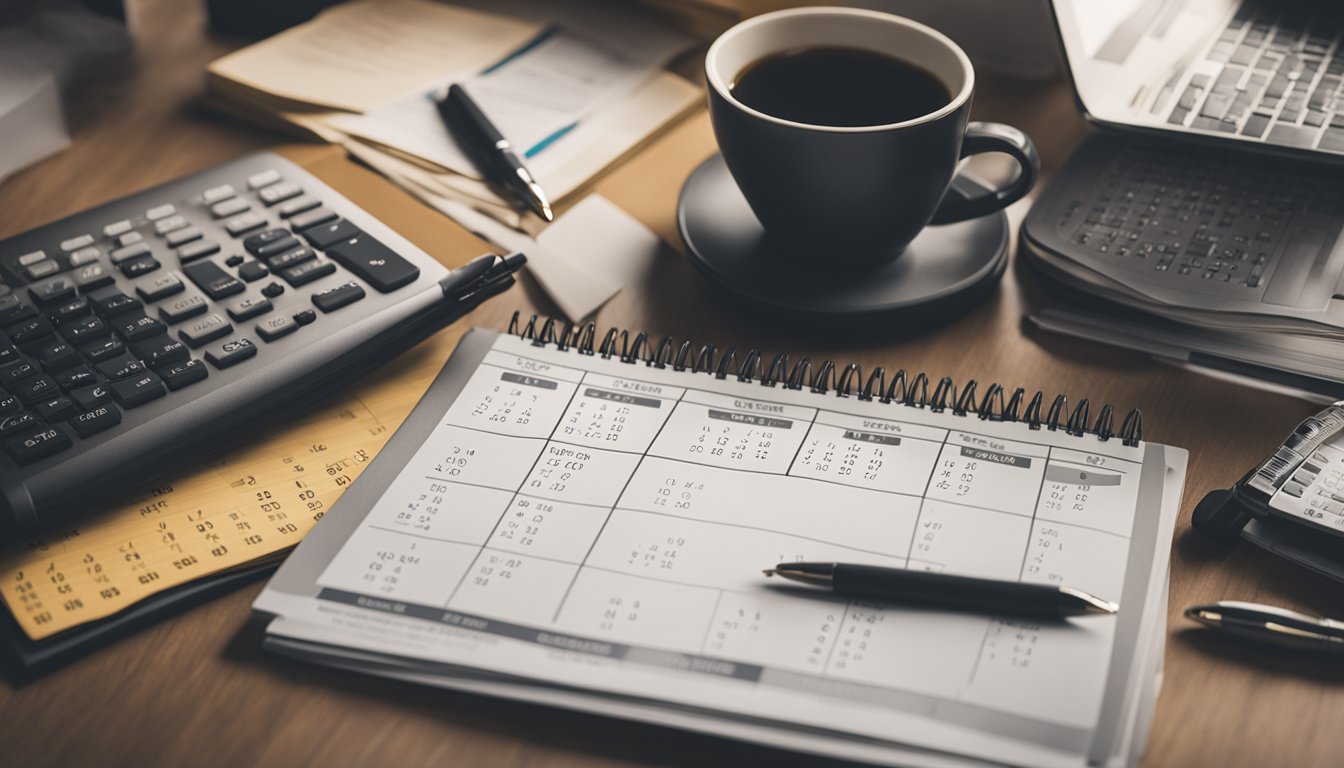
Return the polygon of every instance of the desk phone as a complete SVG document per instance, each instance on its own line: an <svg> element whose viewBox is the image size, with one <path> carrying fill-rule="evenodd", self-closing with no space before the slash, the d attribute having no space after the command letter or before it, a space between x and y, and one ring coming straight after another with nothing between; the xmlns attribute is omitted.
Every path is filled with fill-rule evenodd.
<svg viewBox="0 0 1344 768"><path fill-rule="evenodd" d="M1230 489L1211 492L1197 506L1193 520L1196 529L1228 544L1244 539L1331 578L1344 581L1344 401L1337 402L1301 422L1281 445Z"/></svg>

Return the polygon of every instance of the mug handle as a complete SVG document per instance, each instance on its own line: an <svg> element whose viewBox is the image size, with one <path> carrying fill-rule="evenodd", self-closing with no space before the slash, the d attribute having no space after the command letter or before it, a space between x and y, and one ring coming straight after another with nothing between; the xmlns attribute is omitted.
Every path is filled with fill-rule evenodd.
<svg viewBox="0 0 1344 768"><path fill-rule="evenodd" d="M967 125L961 152L961 158L988 152L1000 152L1012 156L1018 163L1020 170L1016 177L1005 186L973 197L945 196L929 223L935 225L952 223L980 217L999 210L1024 197L1033 187L1039 171L1039 157L1033 142L1022 131L1006 124L990 122L972 122Z"/></svg>

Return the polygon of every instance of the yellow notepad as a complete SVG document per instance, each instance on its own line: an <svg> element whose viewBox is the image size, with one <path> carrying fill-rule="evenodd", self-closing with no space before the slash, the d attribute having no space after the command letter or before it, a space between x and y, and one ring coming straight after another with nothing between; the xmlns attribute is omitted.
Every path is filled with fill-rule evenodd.
<svg viewBox="0 0 1344 768"><path fill-rule="evenodd" d="M404 357L307 416L262 432L243 447L193 471L182 474L71 527L9 549L0 558L0 598L30 639L39 640L114 614L165 590L213 575L278 557L298 543L377 453L427 387L441 358L427 350Z"/></svg>

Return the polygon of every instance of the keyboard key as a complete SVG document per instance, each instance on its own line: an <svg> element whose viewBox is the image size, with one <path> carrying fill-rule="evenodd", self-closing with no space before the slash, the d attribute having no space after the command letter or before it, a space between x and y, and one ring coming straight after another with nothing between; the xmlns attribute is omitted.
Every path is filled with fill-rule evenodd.
<svg viewBox="0 0 1344 768"><path fill-rule="evenodd" d="M76 349L68 342L59 340L47 344L40 348L36 354L37 359L47 371L54 372L62 371L73 366L78 365L81 361L81 357Z"/></svg>
<svg viewBox="0 0 1344 768"><path fill-rule="evenodd" d="M223 270L220 266L211 261L201 261L183 267L183 272L212 299L217 301L223 298L243 292L245 288L244 283Z"/></svg>
<svg viewBox="0 0 1344 768"><path fill-rule="evenodd" d="M246 233L266 225L266 218L254 212L249 212L236 217L230 220L225 224L225 228L229 235L233 237L238 237Z"/></svg>
<svg viewBox="0 0 1344 768"><path fill-rule="evenodd" d="M294 238L288 229L281 228L274 228L249 236L243 240L243 248L254 255L263 255L261 249L279 242Z"/></svg>
<svg viewBox="0 0 1344 768"><path fill-rule="evenodd" d="M0 325L11 323L36 315L36 310L32 305L24 302L16 293L0 297Z"/></svg>
<svg viewBox="0 0 1344 768"><path fill-rule="evenodd" d="M261 293L268 298L274 298L280 296L285 291L284 286L277 282L273 281L262 288Z"/></svg>
<svg viewBox="0 0 1344 768"><path fill-rule="evenodd" d="M302 190L300 186L293 182L281 182L261 189L258 196L265 205L270 207L293 198L301 194Z"/></svg>
<svg viewBox="0 0 1344 768"><path fill-rule="evenodd" d="M29 288L30 296L40 305L50 305L65 302L75 297L76 289L74 281L65 275L33 284Z"/></svg>
<svg viewBox="0 0 1344 768"><path fill-rule="evenodd" d="M99 380L93 371L86 366L80 366L57 374L55 378L61 389L68 392L98 384Z"/></svg>
<svg viewBox="0 0 1344 768"><path fill-rule="evenodd" d="M204 363L199 359L194 358L185 362L170 366L159 372L164 382L170 390L176 390L207 378L208 371Z"/></svg>
<svg viewBox="0 0 1344 768"><path fill-rule="evenodd" d="M303 263L289 269L283 270L280 274L291 286L298 287L334 273L336 269L335 264L329 261L321 260L315 260Z"/></svg>
<svg viewBox="0 0 1344 768"><path fill-rule="evenodd" d="M22 359L20 352L13 346L0 343L0 366L7 366L15 363Z"/></svg>
<svg viewBox="0 0 1344 768"><path fill-rule="evenodd" d="M7 395L0 395L0 415L12 414L20 410L21 406L20 402L16 396L5 394Z"/></svg>
<svg viewBox="0 0 1344 768"><path fill-rule="evenodd" d="M60 250L66 253L69 253L91 245L95 242L93 236L89 234L84 234L64 240L59 244Z"/></svg>
<svg viewBox="0 0 1344 768"><path fill-rule="evenodd" d="M236 267L242 264L245 259L243 256L235 254L227 258L224 263L226 267Z"/></svg>
<svg viewBox="0 0 1344 768"><path fill-rule="evenodd" d="M276 232L284 233L283 237L276 238L248 249L253 255L259 258L266 259L283 252L299 246L300 242L286 230L272 230Z"/></svg>
<svg viewBox="0 0 1344 768"><path fill-rule="evenodd" d="M166 235L174 231L188 227L189 223L185 217L180 215L175 215L170 217L156 221L154 225L155 232L161 236Z"/></svg>
<svg viewBox="0 0 1344 768"><path fill-rule="evenodd" d="M120 268L124 275L129 278L135 278L149 273L155 271L160 268L161 264L151 256L143 256L136 259L121 264Z"/></svg>
<svg viewBox="0 0 1344 768"><path fill-rule="evenodd" d="M154 370L165 366L179 363L189 359L190 355L186 346L180 342L166 336L132 345L132 353Z"/></svg>
<svg viewBox="0 0 1344 768"><path fill-rule="evenodd" d="M152 371L111 383L111 388L114 396L125 408L130 409L144 405L165 395L167 390L159 376Z"/></svg>
<svg viewBox="0 0 1344 768"><path fill-rule="evenodd" d="M289 222L295 231L301 232L306 229L333 221L337 218L337 214L329 209L323 207L319 207L291 217Z"/></svg>
<svg viewBox="0 0 1344 768"><path fill-rule="evenodd" d="M289 317L282 315L278 315L258 323L255 328L259 336L267 343L283 337L298 330L299 325Z"/></svg>
<svg viewBox="0 0 1344 768"><path fill-rule="evenodd" d="M108 238L114 238L133 230L133 225L129 219L124 219L104 226L103 231L103 235Z"/></svg>
<svg viewBox="0 0 1344 768"><path fill-rule="evenodd" d="M147 303L153 303L186 290L185 285L175 273L170 272L139 281L136 285L136 293Z"/></svg>
<svg viewBox="0 0 1344 768"><path fill-rule="evenodd" d="M79 408L89 410L109 401L111 396L109 388L101 383L74 390L70 393L70 397L74 400Z"/></svg>
<svg viewBox="0 0 1344 768"><path fill-rule="evenodd" d="M37 263L24 269L23 274L28 280L33 281L48 277L59 272L60 268L58 264L51 260L45 260Z"/></svg>
<svg viewBox="0 0 1344 768"><path fill-rule="evenodd" d="M91 313L91 303L88 297L82 296L48 309L48 317L55 323L59 325Z"/></svg>
<svg viewBox="0 0 1344 768"><path fill-rule="evenodd" d="M203 238L203 234L197 227L188 227L172 232L166 237L165 241L169 247L178 248L189 243Z"/></svg>
<svg viewBox="0 0 1344 768"><path fill-rule="evenodd" d="M180 329L178 334L181 339L194 349L232 332L233 326L225 317L217 313L213 313L188 324Z"/></svg>
<svg viewBox="0 0 1344 768"><path fill-rule="evenodd" d="M250 176L247 181L249 189L256 190L267 186L281 180L281 176L278 170L272 169L267 170Z"/></svg>
<svg viewBox="0 0 1344 768"><path fill-rule="evenodd" d="M62 421L77 411L77 406L70 398L62 395L33 404L33 411L38 417L47 422Z"/></svg>
<svg viewBox="0 0 1344 768"><path fill-rule="evenodd" d="M1282 123L1275 123L1271 129L1266 140L1272 143L1286 144L1290 146L1308 148L1313 146L1320 132L1318 128L1302 126L1287 125Z"/></svg>
<svg viewBox="0 0 1344 768"><path fill-rule="evenodd" d="M208 307L208 303L204 296L198 293L193 293L175 298L159 307L159 316L165 323L174 324L196 316L205 313Z"/></svg>
<svg viewBox="0 0 1344 768"><path fill-rule="evenodd" d="M202 239L184 246L178 250L178 256L181 263L186 264L197 259L217 253L220 249L219 245L216 241L208 239Z"/></svg>
<svg viewBox="0 0 1344 768"><path fill-rule="evenodd" d="M133 231L119 236L114 239L114 244L118 247L125 247L143 242L144 238L143 234L137 231Z"/></svg>
<svg viewBox="0 0 1344 768"><path fill-rule="evenodd" d="M149 255L151 251L147 244L142 242L132 244L112 251L109 256L113 264L120 264L129 260Z"/></svg>
<svg viewBox="0 0 1344 768"><path fill-rule="evenodd" d="M110 270L101 263L94 263L79 267L73 276L77 287L80 292L85 294L112 284L116 281Z"/></svg>
<svg viewBox="0 0 1344 768"><path fill-rule="evenodd" d="M124 344L118 339L109 337L80 347L81 351L88 360L94 363L102 362L124 353Z"/></svg>
<svg viewBox="0 0 1344 768"><path fill-rule="evenodd" d="M227 218L244 212L250 210L250 204L242 198L235 197L230 199L219 202L210 206L211 214L213 218L218 219Z"/></svg>
<svg viewBox="0 0 1344 768"><path fill-rule="evenodd" d="M101 255L101 251L95 247L89 247L72 252L67 258L70 268L77 268L95 262Z"/></svg>
<svg viewBox="0 0 1344 768"><path fill-rule="evenodd" d="M28 428L20 431L5 440L5 448L17 465L23 466L54 455L68 449L73 445L71 439L65 430L58 426L41 426L36 428Z"/></svg>
<svg viewBox="0 0 1344 768"><path fill-rule="evenodd" d="M176 209L174 205L170 204L165 204L148 209L145 214L147 219L151 221L156 221L172 215L176 213Z"/></svg>
<svg viewBox="0 0 1344 768"><path fill-rule="evenodd" d="M306 309L298 312L293 315L293 318L299 326L305 326L310 324L316 320L316 314L314 310L310 309Z"/></svg>
<svg viewBox="0 0 1344 768"><path fill-rule="evenodd" d="M303 237L314 247L324 250L333 244L363 234L361 230L348 220L342 219L337 221L310 228L303 232Z"/></svg>
<svg viewBox="0 0 1344 768"><path fill-rule="evenodd" d="M130 344L166 332L166 326L160 321L143 314L135 314L133 315L121 315L113 319L112 323L115 331Z"/></svg>
<svg viewBox="0 0 1344 768"><path fill-rule="evenodd" d="M31 405L37 402L51 397L59 393L59 388L53 377L42 375L27 379L13 387L13 392L24 405Z"/></svg>
<svg viewBox="0 0 1344 768"><path fill-rule="evenodd" d="M248 339L241 338L226 341L209 349L205 352L205 358L216 368L222 370L254 357L258 351L256 345Z"/></svg>
<svg viewBox="0 0 1344 768"><path fill-rule="evenodd" d="M366 294L363 288L354 282L347 283L317 293L312 296L313 304L326 313L330 313L364 298Z"/></svg>
<svg viewBox="0 0 1344 768"><path fill-rule="evenodd" d="M241 322L266 313L274 309L272 304L267 298L246 297L235 301L227 307L228 314L234 321Z"/></svg>
<svg viewBox="0 0 1344 768"><path fill-rule="evenodd" d="M116 381L145 372L147 369L144 362L128 353L124 353L116 357L99 363L94 366L98 373L111 381Z"/></svg>
<svg viewBox="0 0 1344 768"><path fill-rule="evenodd" d="M254 282L265 277L270 274L270 270L259 261L253 260L242 265L238 271L239 276L246 282Z"/></svg>
<svg viewBox="0 0 1344 768"><path fill-rule="evenodd" d="M267 262L272 270L279 271L292 267L312 259L316 258L316 252L311 248L304 246L299 246L270 257Z"/></svg>
<svg viewBox="0 0 1344 768"><path fill-rule="evenodd" d="M121 412L115 405L105 404L77 414L69 420L69 424L81 438L87 438L121 423Z"/></svg>
<svg viewBox="0 0 1344 768"><path fill-rule="evenodd" d="M300 214L318 207L321 205L320 201L312 196L304 195L287 202L281 205L277 210L282 219L289 219Z"/></svg>
<svg viewBox="0 0 1344 768"><path fill-rule="evenodd" d="M228 184L223 184L206 190L202 195L202 201L208 205L234 197L236 194L235 188Z"/></svg>
<svg viewBox="0 0 1344 768"><path fill-rule="evenodd" d="M97 295L91 296L94 311L102 316L107 317L129 311L139 309L143 306L141 301L118 291L110 291Z"/></svg>
<svg viewBox="0 0 1344 768"><path fill-rule="evenodd" d="M1332 127L1325 131L1320 141L1319 148L1325 150L1339 152L1344 152L1344 127L1336 128Z"/></svg>
<svg viewBox="0 0 1344 768"><path fill-rule="evenodd" d="M8 435L26 428L30 428L37 427L40 423L36 417L28 411L0 416L0 435Z"/></svg>
<svg viewBox="0 0 1344 768"><path fill-rule="evenodd" d="M17 260L18 265L24 267L33 265L46 260L47 256L44 251L40 250L20 255Z"/></svg>
<svg viewBox="0 0 1344 768"><path fill-rule="evenodd" d="M49 321L43 317L34 317L9 327L5 330L15 345L21 348L38 343L52 334L54 330Z"/></svg>
<svg viewBox="0 0 1344 768"><path fill-rule="evenodd" d="M19 383L41 373L40 367L33 361L21 357L14 361L0 366L0 385L12 392Z"/></svg>

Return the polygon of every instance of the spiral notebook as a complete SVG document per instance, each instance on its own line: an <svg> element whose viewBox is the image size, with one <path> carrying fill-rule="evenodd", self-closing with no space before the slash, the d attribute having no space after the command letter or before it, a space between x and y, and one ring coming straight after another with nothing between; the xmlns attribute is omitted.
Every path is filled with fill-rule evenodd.
<svg viewBox="0 0 1344 768"><path fill-rule="evenodd" d="M1184 476L1186 451L1142 441L1140 415L1013 390L911 374L729 350L624 332L533 321L518 327L505 334L475 330L466 335L423 399L377 458L284 564L253 606L270 617L265 645L278 652L357 671L629 718L845 758L896 764L1125 765L1138 760L1156 696L1164 633L1168 555ZM1073 586L1121 604L1119 614L1053 624L871 604L820 593L784 593L765 581L760 569L792 559L869 563Z"/></svg>

